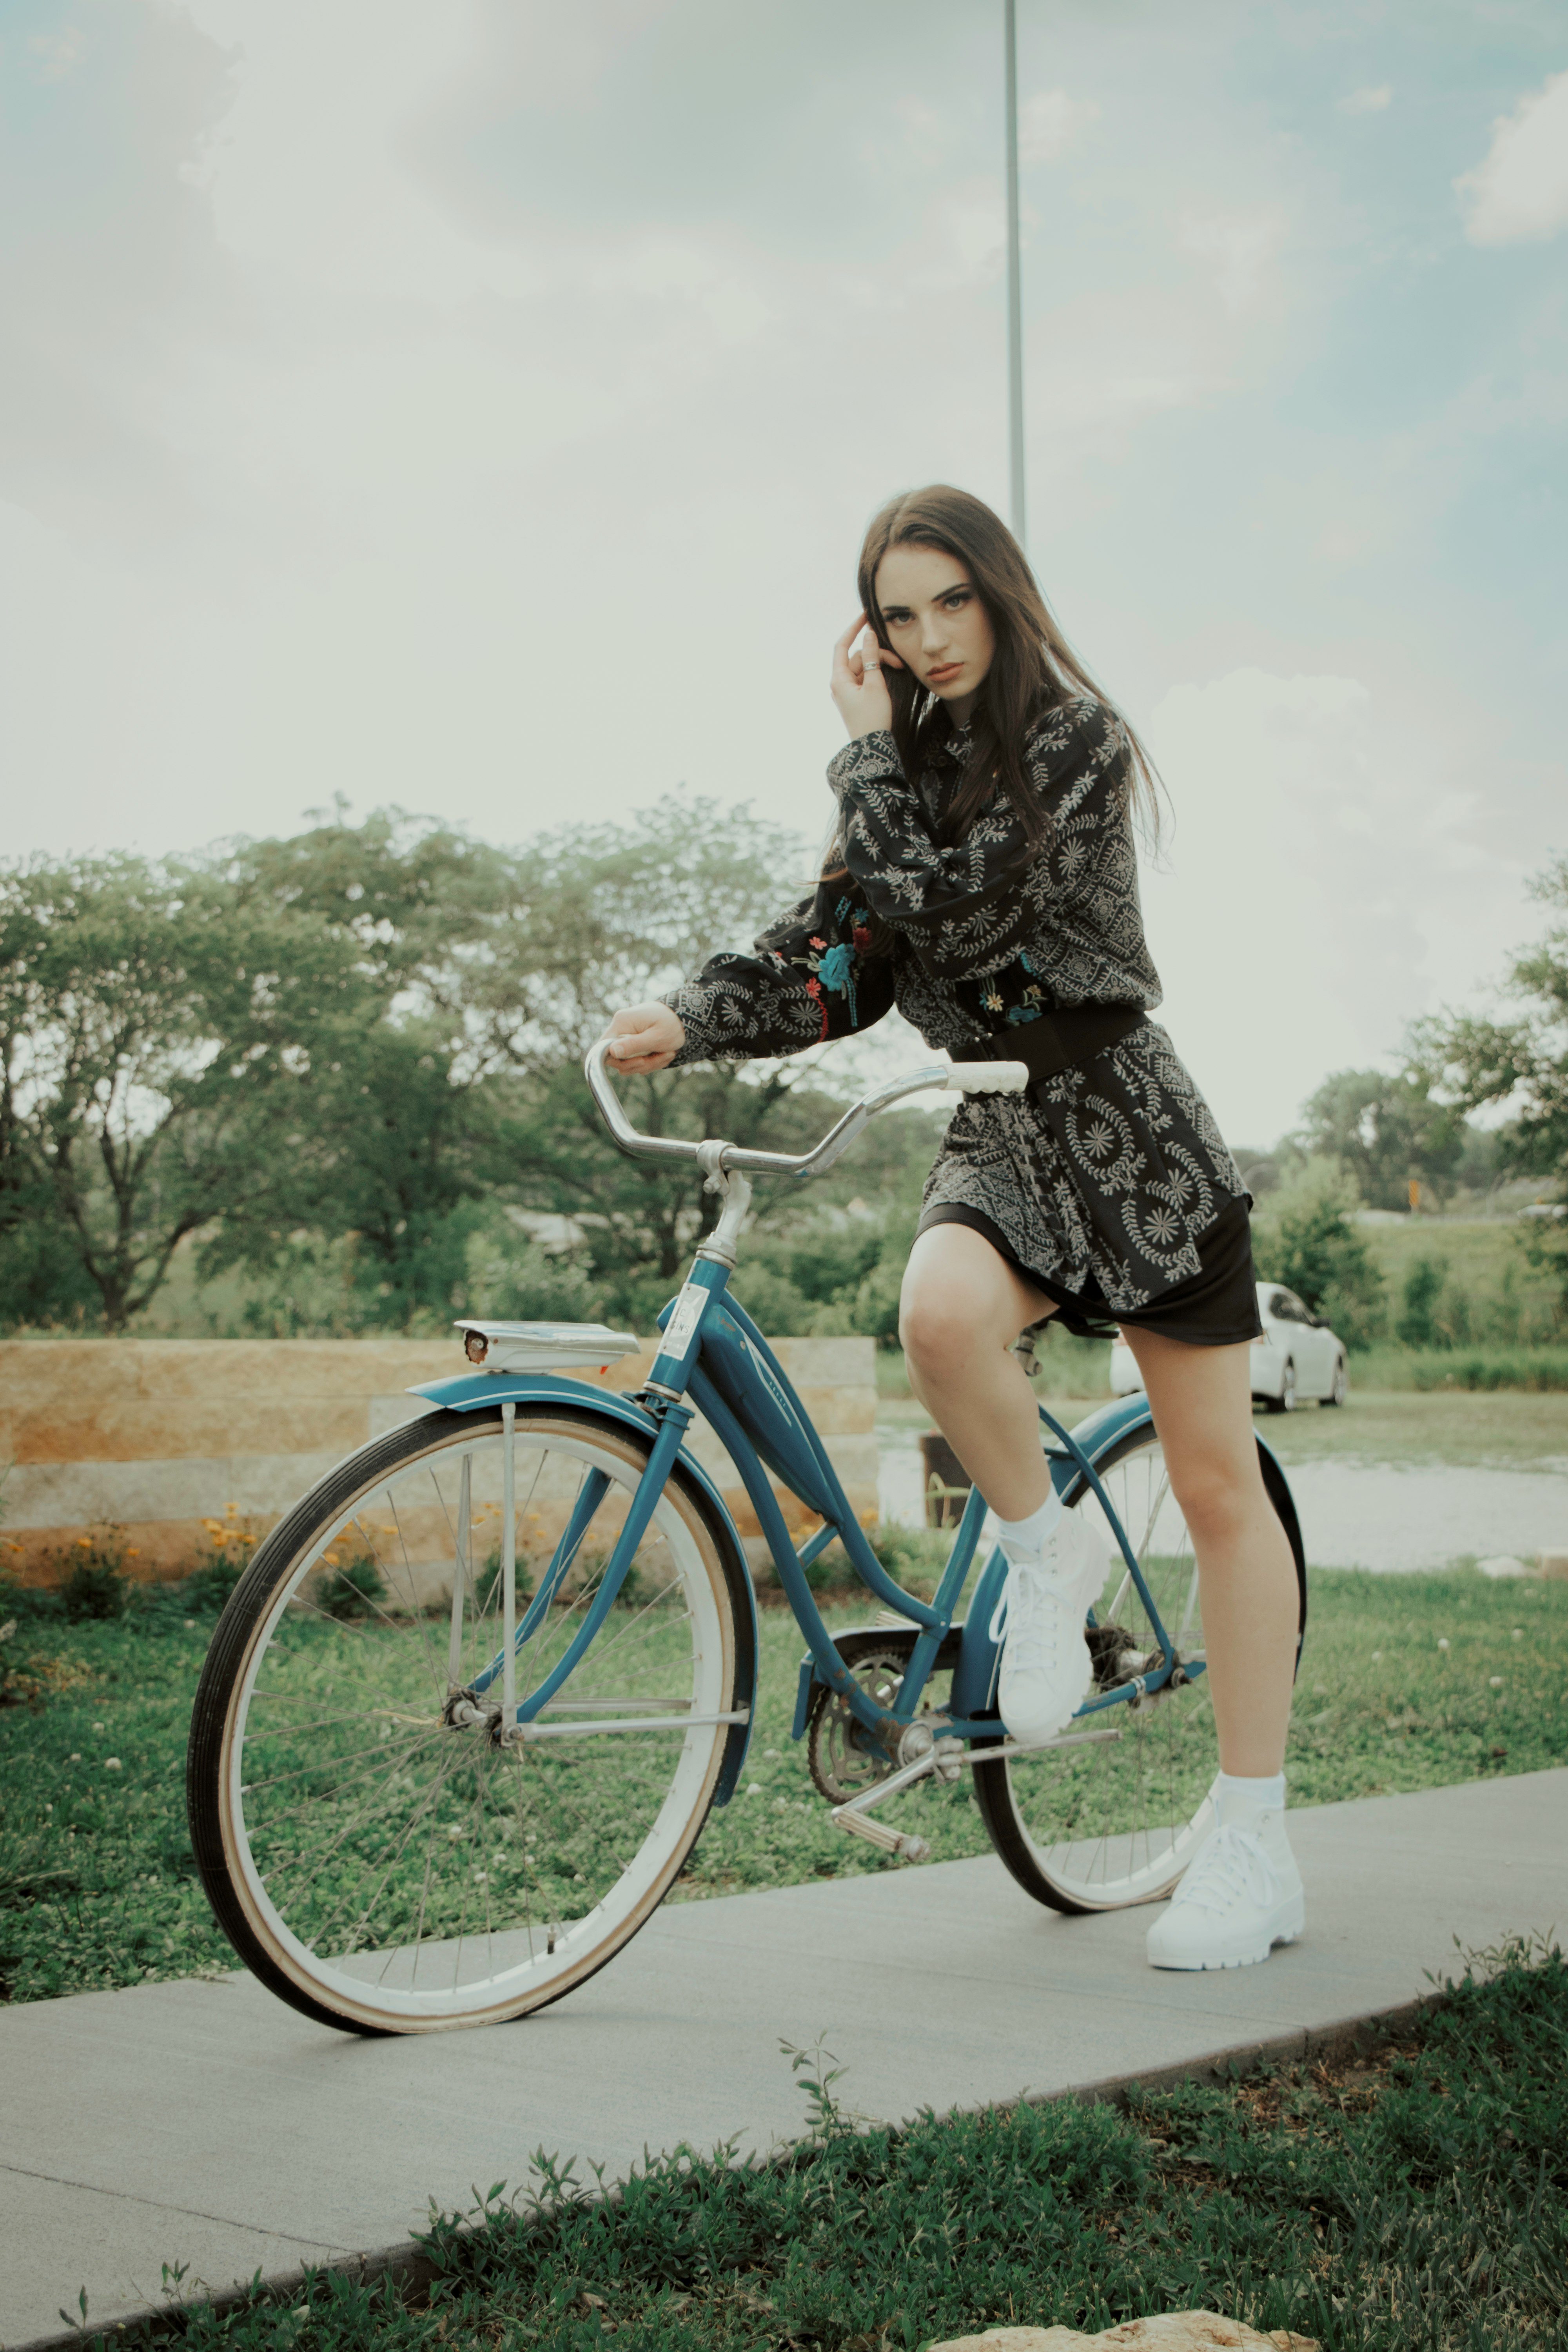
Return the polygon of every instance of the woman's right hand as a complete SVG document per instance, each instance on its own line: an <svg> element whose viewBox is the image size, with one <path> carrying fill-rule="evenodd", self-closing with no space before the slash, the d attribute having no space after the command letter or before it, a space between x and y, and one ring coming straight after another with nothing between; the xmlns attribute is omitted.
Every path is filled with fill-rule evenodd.
<svg viewBox="0 0 1568 2352"><path fill-rule="evenodd" d="M902 669L904 666L896 655L879 644L866 614L862 611L833 647L830 691L852 740L892 728L892 704L883 675L884 669Z"/></svg>
<svg viewBox="0 0 1568 2352"><path fill-rule="evenodd" d="M620 1074L633 1075L655 1072L669 1065L685 1042L685 1029L679 1016L663 1003L648 1002L616 1013L606 1034L610 1042L609 1066Z"/></svg>

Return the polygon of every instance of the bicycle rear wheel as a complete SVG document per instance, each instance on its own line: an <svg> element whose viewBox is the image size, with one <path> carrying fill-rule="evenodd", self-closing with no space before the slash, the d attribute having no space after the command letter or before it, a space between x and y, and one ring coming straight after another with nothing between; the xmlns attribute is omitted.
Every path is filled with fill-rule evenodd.
<svg viewBox="0 0 1568 2352"><path fill-rule="evenodd" d="M447 1725L442 1713L453 1683L468 1685L500 1655L502 1430L500 1410L433 1413L373 1443L325 1478L258 1549L217 1628L195 1701L187 1769L193 1844L210 1901L238 1954L271 1989L310 2016L357 2032L415 2032L516 2018L560 1997L605 1964L653 1913L694 1843L712 1801L731 1727L718 1719L748 1704L754 1664L742 1560L700 1490L678 1467L668 1483L614 1608L522 1747L497 1745L489 1724ZM514 1429L520 1699L540 1685L583 1626L652 1442L614 1417L565 1406L518 1404ZM575 1509L586 1520L560 1587L525 1613L525 1590L540 1584ZM461 1588L458 1673L450 1675L454 1583Z"/></svg>
<svg viewBox="0 0 1568 2352"><path fill-rule="evenodd" d="M1068 1727L1115 1729L1112 1741L986 1766L973 1774L977 1804L997 1853L1016 1880L1037 1900L1068 1914L1104 1911L1158 1899L1170 1892L1213 1822L1206 1794L1218 1767L1217 1743L1206 1674L1138 1701L1121 1703ZM1185 1520L1172 1493L1163 1450L1150 1424L1130 1433L1096 1468L1180 1658L1194 1664L1205 1655L1196 1565ZM1097 1499L1086 1488L1072 1509L1068 1538L1095 1544L1109 1563L1089 1637L1097 1693L1134 1680L1160 1654L1149 1617ZM1289 1491L1272 1458L1259 1448L1266 1486L1290 1540L1298 1583L1300 1628L1306 1621L1305 1567Z"/></svg>

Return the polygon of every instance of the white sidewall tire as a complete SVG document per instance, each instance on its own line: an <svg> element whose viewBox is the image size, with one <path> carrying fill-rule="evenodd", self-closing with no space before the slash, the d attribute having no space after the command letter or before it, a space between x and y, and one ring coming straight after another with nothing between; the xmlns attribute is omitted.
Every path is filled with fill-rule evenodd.
<svg viewBox="0 0 1568 2352"><path fill-rule="evenodd" d="M246 1831L240 1768L246 1720L259 1666L291 1600L343 1521L391 1475L432 1456L500 1441L500 1417L443 1415L410 1424L342 1465L260 1548L217 1630L195 1713L218 1699L217 1737L199 1761L195 1725L190 1780L193 1836L211 1899L240 1957L275 1990L307 2013L351 2031L377 2033L431 2032L499 2021L543 2007L584 1981L626 1944L660 1904L700 1833L719 1780L729 1730L723 1726L694 1727L673 1751L671 1786L632 1864L597 1906L559 1937L555 1949L452 1996L381 1990L310 1952L279 1915L259 1876ZM678 1473L667 1483L653 1522L670 1547L693 1616L700 1677L692 1694L693 1713L724 1713L738 1706L736 1614L721 1539L695 1488ZM519 1408L518 1428L546 1438L552 1450L604 1467L635 1485L648 1446L619 1422L566 1407ZM231 1638L216 1672L223 1690L206 1690L227 1624ZM221 1852L221 1885L211 1867L214 1827ZM319 1506L312 1528L301 1528L313 1506Z"/></svg>

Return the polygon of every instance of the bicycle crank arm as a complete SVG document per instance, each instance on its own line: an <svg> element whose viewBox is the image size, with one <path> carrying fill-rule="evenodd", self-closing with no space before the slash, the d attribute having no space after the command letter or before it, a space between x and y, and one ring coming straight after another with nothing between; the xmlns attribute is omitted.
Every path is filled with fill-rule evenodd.
<svg viewBox="0 0 1568 2352"><path fill-rule="evenodd" d="M961 1742L948 1738L936 1740L912 1762L889 1775L858 1796L832 1810L829 1817L834 1825L909 1862L928 1860L931 1849L925 1839L899 1832L887 1824L870 1818L871 1809L933 1773L944 1779L952 1777L962 1755Z"/></svg>

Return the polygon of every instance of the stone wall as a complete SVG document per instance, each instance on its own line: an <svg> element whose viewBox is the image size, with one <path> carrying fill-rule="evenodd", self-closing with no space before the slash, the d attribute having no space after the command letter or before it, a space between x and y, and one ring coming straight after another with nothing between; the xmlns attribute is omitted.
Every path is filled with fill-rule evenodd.
<svg viewBox="0 0 1568 2352"><path fill-rule="evenodd" d="M192 1566L205 1517L221 1518L231 1506L258 1532L270 1526L310 1486L360 1444L428 1407L408 1387L466 1369L456 1335L442 1341L30 1340L0 1343L0 1469L5 1475L1 1561L24 1581L50 1582L62 1573L56 1557L91 1528L116 1525L138 1557L127 1565L142 1577L179 1576ZM868 1522L877 1513L874 1350L869 1339L782 1339L775 1351L816 1422L858 1517ZM692 1448L723 1491L743 1537L755 1538L757 1523L731 1465L707 1425L699 1423ZM651 1368L653 1342L639 1357L620 1359L605 1375L572 1375L612 1390L634 1387ZM780 1496L791 1526L816 1523L793 1496Z"/></svg>

